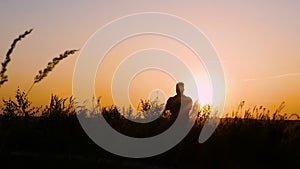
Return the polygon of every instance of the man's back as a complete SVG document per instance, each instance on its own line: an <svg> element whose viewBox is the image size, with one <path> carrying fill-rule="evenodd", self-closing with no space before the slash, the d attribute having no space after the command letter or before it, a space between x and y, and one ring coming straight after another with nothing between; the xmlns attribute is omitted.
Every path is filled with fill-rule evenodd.
<svg viewBox="0 0 300 169"><path fill-rule="evenodd" d="M170 117L170 119L171 123L175 122L176 118L178 117L179 113L183 113L181 117L184 119L182 120L188 120L189 118L189 111L191 110L192 104L192 100L191 98L184 95L176 95L172 97L170 97L167 101L167 102L165 110L169 110L171 114Z"/></svg>

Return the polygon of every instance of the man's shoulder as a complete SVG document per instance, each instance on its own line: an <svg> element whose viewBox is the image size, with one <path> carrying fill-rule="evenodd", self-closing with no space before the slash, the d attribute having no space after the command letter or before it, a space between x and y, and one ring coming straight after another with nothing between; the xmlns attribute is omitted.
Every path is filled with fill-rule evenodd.
<svg viewBox="0 0 300 169"><path fill-rule="evenodd" d="M176 99L176 95L171 97L170 98L169 96L168 101L175 100Z"/></svg>
<svg viewBox="0 0 300 169"><path fill-rule="evenodd" d="M184 100L191 102L192 102L192 101L191 97L187 96L184 95Z"/></svg>
<svg viewBox="0 0 300 169"><path fill-rule="evenodd" d="M190 97L183 95L181 96L183 100L189 101L193 102L192 101L191 97ZM178 95L174 95L176 96L169 97L168 100L168 101L177 100L179 97L180 99L180 95L178 98Z"/></svg>

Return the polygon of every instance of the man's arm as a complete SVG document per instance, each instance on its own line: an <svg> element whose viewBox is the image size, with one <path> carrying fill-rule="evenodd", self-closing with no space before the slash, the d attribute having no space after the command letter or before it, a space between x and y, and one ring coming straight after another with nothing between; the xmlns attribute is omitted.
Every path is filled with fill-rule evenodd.
<svg viewBox="0 0 300 169"><path fill-rule="evenodd" d="M162 112L162 116L165 117L167 117L170 113L170 107L171 109L170 104L170 97L167 101L164 111Z"/></svg>
<svg viewBox="0 0 300 169"><path fill-rule="evenodd" d="M191 110L193 102L191 98L189 97L187 97L187 101L186 110L189 111Z"/></svg>

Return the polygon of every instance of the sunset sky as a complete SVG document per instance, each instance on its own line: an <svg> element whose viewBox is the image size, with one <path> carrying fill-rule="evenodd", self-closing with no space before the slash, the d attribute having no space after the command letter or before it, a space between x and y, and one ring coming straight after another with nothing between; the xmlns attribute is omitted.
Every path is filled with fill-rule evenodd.
<svg viewBox="0 0 300 169"><path fill-rule="evenodd" d="M1 23L0 36L0 61L3 61L13 39L28 29L34 28L33 32L16 47L7 71L9 81L0 88L0 99L13 97L17 88L27 91L31 85L38 70L43 69L52 58L68 49L82 49L87 40L101 27L113 20L126 15L142 12L160 12L175 15L189 21L205 34L214 47L220 58L223 67L226 80L226 102L225 111L230 112L240 101L245 100L247 105L263 105L273 110L283 101L286 101L285 113L300 113L300 31L300 1L294 0L279 1L275 0L221 1L201 1L197 0L191 1L174 0L170 1L143 1L139 0L123 1L111 0L107 1L91 0L86 1L70 0L24 1L6 0L0 2L0 19ZM184 58L192 57L192 53L181 44L169 38L152 35L146 35L132 37L116 45L106 56L105 60L100 64L96 81L96 94L102 97L104 104L111 104L111 96L108 92L111 83L110 79L118 64L123 58L138 50L149 48L160 48L176 54ZM29 96L35 105L47 104L52 93L65 97L72 95L72 81L73 73L78 53L60 63L44 80L34 86ZM141 98L148 97L154 89L160 88L166 98L173 95L176 81L163 72L152 70L137 75L132 81L129 91L131 101L135 104ZM210 88L202 87L203 95L209 97L209 93L204 92ZM186 65L193 66L194 62L187 60ZM200 77L207 77L204 72Z"/></svg>

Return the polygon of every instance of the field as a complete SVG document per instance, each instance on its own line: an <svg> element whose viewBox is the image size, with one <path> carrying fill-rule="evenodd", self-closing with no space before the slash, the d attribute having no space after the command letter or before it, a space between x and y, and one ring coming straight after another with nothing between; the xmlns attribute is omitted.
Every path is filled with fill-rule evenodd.
<svg viewBox="0 0 300 169"><path fill-rule="evenodd" d="M290 168L299 162L300 154L300 121L296 120L284 120L284 117L278 118L273 118L266 115L260 115L261 119L240 117L231 118L222 118L218 127L211 138L203 144L199 144L197 140L202 127L207 116L202 108L192 129L185 139L173 148L165 153L154 157L139 159L133 159L116 156L102 149L93 142L85 133L78 122L72 102L72 98L61 99L56 96L52 96L51 103L35 115L26 116L18 110L11 111L11 114L4 112L0 120L0 147L1 163L8 167L45 168L83 168L87 167L92 168L173 168ZM111 107L109 108L103 108L102 112L108 122L115 128L121 130L129 135L147 135L153 131L150 126L139 127L138 124L131 123L120 114L117 107ZM7 105L2 107L2 112L8 109ZM97 118L96 114L95 116L88 118Z"/></svg>

